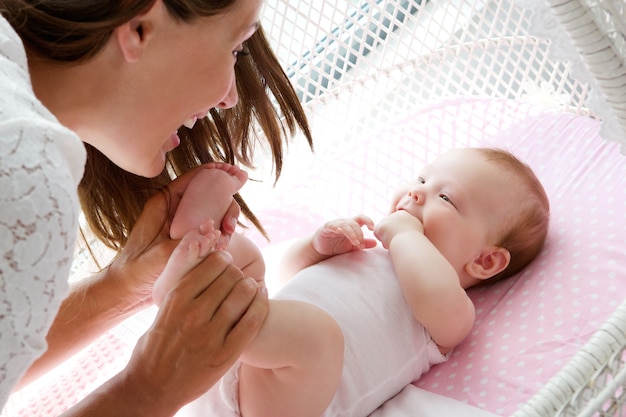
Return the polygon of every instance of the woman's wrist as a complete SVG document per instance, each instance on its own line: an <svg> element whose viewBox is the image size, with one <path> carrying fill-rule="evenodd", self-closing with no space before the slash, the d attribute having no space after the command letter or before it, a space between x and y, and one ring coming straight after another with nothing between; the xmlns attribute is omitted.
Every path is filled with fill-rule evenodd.
<svg viewBox="0 0 626 417"><path fill-rule="evenodd" d="M86 416L95 417L116 416L123 417L140 416L163 417L171 417L181 408L172 404L166 396L158 392L149 390L153 385L135 374L124 369L70 409L63 413L60 417L81 417Z"/></svg>
<svg viewBox="0 0 626 417"><path fill-rule="evenodd" d="M113 301L113 305L119 317L128 317L137 312L153 304L152 295L152 288L146 285L137 285L140 280L128 275L129 271L113 263L99 273L102 287L101 291Z"/></svg>

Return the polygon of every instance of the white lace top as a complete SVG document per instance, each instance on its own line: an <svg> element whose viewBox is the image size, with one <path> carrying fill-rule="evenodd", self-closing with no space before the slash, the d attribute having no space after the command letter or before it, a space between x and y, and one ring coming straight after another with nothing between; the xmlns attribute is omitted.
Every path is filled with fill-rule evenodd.
<svg viewBox="0 0 626 417"><path fill-rule="evenodd" d="M0 408L5 404L12 389L34 360L46 350L45 337L63 299L68 293L68 278L74 252L79 209L76 188L84 170L85 150L78 136L60 124L54 116L37 100L32 90L22 43L5 19L0 16Z"/></svg>

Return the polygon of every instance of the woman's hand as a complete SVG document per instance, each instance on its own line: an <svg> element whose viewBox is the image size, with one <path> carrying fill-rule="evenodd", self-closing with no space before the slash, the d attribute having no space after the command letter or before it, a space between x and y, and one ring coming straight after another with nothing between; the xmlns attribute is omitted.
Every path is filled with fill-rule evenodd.
<svg viewBox="0 0 626 417"><path fill-rule="evenodd" d="M226 251L215 251L206 258L177 283L164 300L152 326L139 340L126 368L85 399L63 415L70 416L150 415L154 417L171 416L183 406L211 388L234 363L246 347L256 336L267 314L269 305L266 291L258 286L252 278L244 279L242 272L232 265L232 259Z"/></svg>
<svg viewBox="0 0 626 417"><path fill-rule="evenodd" d="M125 303L136 306L137 304L148 305L152 302L151 294L154 283L163 270L169 257L179 241L170 239L169 232L171 220L185 191L191 180L203 167L201 166L182 175L167 186L163 191L155 193L147 202L139 218L130 234L125 246L108 268L107 279L116 279L121 287L126 289L120 296L127 297ZM221 227L221 239L229 240L235 230L240 211L238 204L233 200L223 220ZM220 244L225 243L220 240Z"/></svg>
<svg viewBox="0 0 626 417"><path fill-rule="evenodd" d="M231 264L232 260L227 252L217 251L210 255L177 284L165 299L152 327L139 341L127 368L134 381L141 384L149 396L153 394L156 401L182 405L196 398L213 386L232 365L246 347L255 337L268 311L267 293L258 287L252 278L245 279L240 271Z"/></svg>
<svg viewBox="0 0 626 417"><path fill-rule="evenodd" d="M376 245L376 240L364 237L362 227L365 226L370 230L374 230L374 222L368 217L364 215L358 215L354 217L346 219L337 219L326 223L312 236L312 246L320 255L331 256L345 253L356 250L375 247Z"/></svg>

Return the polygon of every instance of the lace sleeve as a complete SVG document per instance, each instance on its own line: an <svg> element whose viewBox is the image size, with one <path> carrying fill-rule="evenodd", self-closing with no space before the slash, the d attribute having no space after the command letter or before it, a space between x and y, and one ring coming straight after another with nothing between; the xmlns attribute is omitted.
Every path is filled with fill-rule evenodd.
<svg viewBox="0 0 626 417"><path fill-rule="evenodd" d="M8 45L7 36L0 24L0 274L0 404L4 406L12 389L34 360L46 350L45 336L68 289L68 277L75 245L78 209L76 189L85 161L84 147L76 135L59 124L49 112L34 98L25 66L25 58L19 42Z"/></svg>

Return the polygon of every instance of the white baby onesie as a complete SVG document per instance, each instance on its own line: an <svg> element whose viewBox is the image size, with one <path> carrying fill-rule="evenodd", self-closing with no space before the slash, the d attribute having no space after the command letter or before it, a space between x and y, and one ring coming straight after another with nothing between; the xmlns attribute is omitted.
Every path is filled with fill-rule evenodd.
<svg viewBox="0 0 626 417"><path fill-rule="evenodd" d="M334 257L299 272L274 298L304 301L317 305L333 316L343 330L345 341L344 366L339 387L323 417L365 417L433 366L446 360L422 325L416 321L402 294L388 252L380 247ZM238 404L237 364L235 365L219 384L198 400L187 407L183 415L204 416L237 416Z"/></svg>

